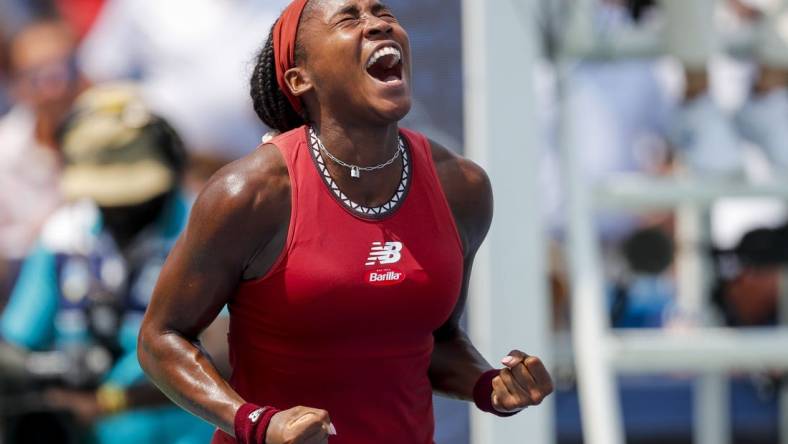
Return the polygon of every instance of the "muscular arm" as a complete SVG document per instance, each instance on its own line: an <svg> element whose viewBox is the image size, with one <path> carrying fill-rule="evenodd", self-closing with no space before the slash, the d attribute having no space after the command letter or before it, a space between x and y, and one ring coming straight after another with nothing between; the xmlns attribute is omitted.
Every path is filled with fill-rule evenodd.
<svg viewBox="0 0 788 444"><path fill-rule="evenodd" d="M463 243L464 259L463 283L459 300L449 320L438 330L434 332L435 344L430 369L430 378L435 391L445 396L466 400L472 400L474 386L481 374L492 368L476 349L460 326L460 319L464 311L467 298L469 280L475 254L486 236L492 219L493 203L491 187L488 177L482 169L471 161L464 159L433 143L433 156L440 180L454 216Z"/></svg>
<svg viewBox="0 0 788 444"><path fill-rule="evenodd" d="M465 263L465 280L459 302L450 320L434 333L435 345L432 355L429 373L434 391L444 396L469 401L473 400L473 388L482 373L492 368L471 342L464 330L459 326L459 320L464 309L467 292L468 277L473 258L468 258Z"/></svg>
<svg viewBox="0 0 788 444"><path fill-rule="evenodd" d="M467 301L468 287L474 256L487 234L492 218L493 204L491 187L488 177L480 167L433 143L433 156L442 185L456 222L464 248L464 269L463 284L458 302L449 320L434 333L435 346L429 371L434 390L445 395L466 400L473 400L473 390L481 375L491 368L458 325ZM490 405L483 408L490 408L499 414L511 414L529 406L540 404L553 390L552 380L542 362L536 357L528 355L518 350L514 350L501 362L506 366L487 381L490 385Z"/></svg>
<svg viewBox="0 0 788 444"><path fill-rule="evenodd" d="M277 255L275 241L286 226L290 211L290 185L284 161L275 147L267 145L251 155L221 170L209 183L196 201L188 226L174 247L162 271L141 328L138 351L139 362L150 378L166 395L183 408L216 425L232 436L235 412L245 402L222 377L198 341L199 335L217 316L238 284L247 274L256 258Z"/></svg>

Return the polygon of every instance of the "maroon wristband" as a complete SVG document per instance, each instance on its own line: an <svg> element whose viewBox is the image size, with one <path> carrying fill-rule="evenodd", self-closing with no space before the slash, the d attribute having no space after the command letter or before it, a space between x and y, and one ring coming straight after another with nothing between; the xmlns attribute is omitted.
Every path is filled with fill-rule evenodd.
<svg viewBox="0 0 788 444"><path fill-rule="evenodd" d="M473 396L475 405L482 411L493 414L500 417L510 417L520 412L500 412L494 408L492 402L493 387L492 380L500 374L500 370L496 369L492 369L482 374L477 381L473 390Z"/></svg>
<svg viewBox="0 0 788 444"><path fill-rule="evenodd" d="M237 444L265 444L266 434L271 418L280 411L270 406L261 407L250 403L246 403L240 407L235 416L234 423L234 430Z"/></svg>

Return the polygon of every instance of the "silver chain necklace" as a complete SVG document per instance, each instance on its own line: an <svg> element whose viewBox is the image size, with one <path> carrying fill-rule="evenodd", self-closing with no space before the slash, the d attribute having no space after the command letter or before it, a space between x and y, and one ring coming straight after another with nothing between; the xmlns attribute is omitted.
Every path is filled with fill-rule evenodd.
<svg viewBox="0 0 788 444"><path fill-rule="evenodd" d="M371 172L383 169L394 163L400 156L403 149L403 145L401 139L399 140L399 144L394 156L387 161L378 165L367 167L362 167L357 165L349 164L336 157L327 150L313 128L309 129L314 135L320 150L335 163L343 167L350 169L350 176L354 179L359 179L362 171L365 172Z"/></svg>

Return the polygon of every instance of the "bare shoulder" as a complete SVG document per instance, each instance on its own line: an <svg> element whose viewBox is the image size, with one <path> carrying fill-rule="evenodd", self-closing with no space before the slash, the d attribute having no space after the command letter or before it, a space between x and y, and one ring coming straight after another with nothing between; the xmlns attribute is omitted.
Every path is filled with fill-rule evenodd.
<svg viewBox="0 0 788 444"><path fill-rule="evenodd" d="M480 194L483 195L490 191L491 188L489 178L483 168L471 160L453 152L434 141L430 140L433 160L442 184L446 188L451 188L464 193Z"/></svg>
<svg viewBox="0 0 788 444"><path fill-rule="evenodd" d="M223 167L211 177L198 197L197 202L204 201L212 207L218 206L230 210L253 210L261 205L274 203L285 194L289 194L290 183L288 171L284 160L280 152L274 145L266 144L246 156Z"/></svg>
<svg viewBox="0 0 788 444"><path fill-rule="evenodd" d="M189 225L189 232L203 236L215 238L219 241L235 244L239 241L249 244L255 244L255 237L262 236L275 231L282 224L288 222L290 206L290 179L285 161L276 146L268 144L259 148L252 153L220 169L208 182L196 199Z"/></svg>
<svg viewBox="0 0 788 444"><path fill-rule="evenodd" d="M434 141L430 141L433 161L440 181L459 228L466 244L473 252L480 245L487 233L492 219L493 209L493 202L492 189L489 177L482 167L470 160L453 152Z"/></svg>

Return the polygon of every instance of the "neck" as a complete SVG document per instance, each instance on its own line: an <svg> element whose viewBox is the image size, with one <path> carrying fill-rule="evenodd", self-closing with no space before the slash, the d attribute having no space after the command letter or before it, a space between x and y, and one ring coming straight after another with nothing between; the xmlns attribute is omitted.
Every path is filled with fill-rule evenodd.
<svg viewBox="0 0 788 444"><path fill-rule="evenodd" d="M316 130L325 147L335 156L345 162L363 167L377 165L390 159L398 148L398 127L396 123L378 126L359 126L349 125L330 119L322 119L314 124Z"/></svg>
<svg viewBox="0 0 788 444"><path fill-rule="evenodd" d="M334 119L317 119L314 126L324 146L331 154L344 162L362 167L378 165L389 160L399 148L398 127L396 123L378 126L361 126L349 125ZM360 178L354 180L347 169L329 161L325 165L340 188L356 203L373 207L385 203L393 194L399 184L402 166L400 158L388 167L372 173L362 173Z"/></svg>

